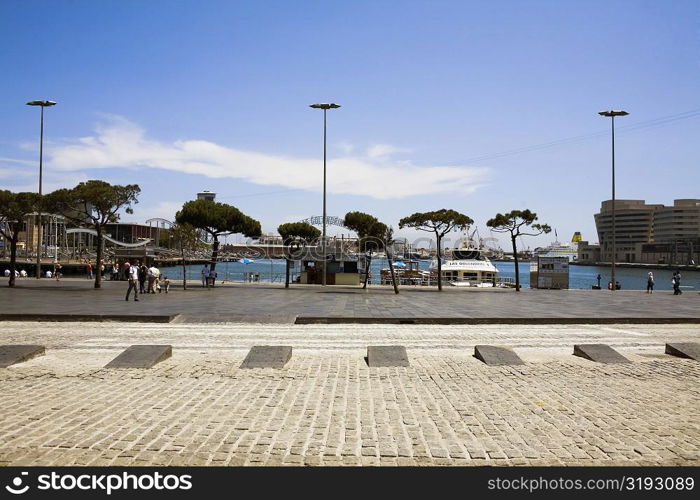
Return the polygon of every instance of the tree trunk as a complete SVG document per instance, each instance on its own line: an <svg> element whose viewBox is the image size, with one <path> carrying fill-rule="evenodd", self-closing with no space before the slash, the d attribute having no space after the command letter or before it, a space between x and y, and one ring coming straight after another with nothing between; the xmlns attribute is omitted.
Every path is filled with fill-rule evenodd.
<svg viewBox="0 0 700 500"><path fill-rule="evenodd" d="M102 274L101 269L103 257L103 248L104 244L102 236L102 227L100 223L95 226L97 237L96 267L97 271L96 275L95 280L94 288L101 288Z"/></svg>
<svg viewBox="0 0 700 500"><path fill-rule="evenodd" d="M15 277L16 265L16 252L17 242L18 238L16 232L14 237L10 239L11 247L10 245L11 250L10 257L10 268L9 287L14 287L16 279Z"/></svg>
<svg viewBox="0 0 700 500"><path fill-rule="evenodd" d="M183 290L186 290L186 265L184 249L182 242L182 238L180 241L180 248L182 261L183 275Z"/></svg>
<svg viewBox="0 0 700 500"><path fill-rule="evenodd" d="M384 241L384 247L387 254L390 271L392 282L393 287L395 292L395 294L399 294L398 286L397 282L394 268L393 263L393 254L388 250L389 246L388 242Z"/></svg>
<svg viewBox="0 0 700 500"><path fill-rule="evenodd" d="M391 276L393 288L394 288L395 294L399 294L399 291L392 260L391 256L388 260L389 260L389 265Z"/></svg>
<svg viewBox="0 0 700 500"><path fill-rule="evenodd" d="M438 290L442 292L442 286L441 259L442 255L441 250L441 236L437 235L437 253L438 275Z"/></svg>
<svg viewBox="0 0 700 500"><path fill-rule="evenodd" d="M363 289L366 289L368 283L370 268L371 270L371 253L372 255L371 249L366 257L366 259L365 278L364 282Z"/></svg>
<svg viewBox="0 0 700 500"><path fill-rule="evenodd" d="M520 291L520 287L519 268L517 251L516 244L516 237L512 235L512 245L514 257L515 272L516 286L516 291L518 292Z"/></svg>
<svg viewBox="0 0 700 500"><path fill-rule="evenodd" d="M214 241L212 245L212 253L210 271L215 271L216 264L218 256L219 243L217 235L214 235Z"/></svg>
<svg viewBox="0 0 700 500"><path fill-rule="evenodd" d="M285 276L285 288L289 288L290 272L290 260L289 258L285 258L286 263Z"/></svg>

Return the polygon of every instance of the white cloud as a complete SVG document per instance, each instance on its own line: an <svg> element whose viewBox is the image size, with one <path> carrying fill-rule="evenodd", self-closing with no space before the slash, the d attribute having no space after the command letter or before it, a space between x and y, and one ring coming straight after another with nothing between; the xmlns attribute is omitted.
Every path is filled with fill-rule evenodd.
<svg viewBox="0 0 700 500"><path fill-rule="evenodd" d="M183 201L162 201L154 205L144 205L142 202L131 206L135 214L131 215L126 215L122 214L122 220L126 217L144 219L144 214L148 219L155 218L162 218L174 223L175 213L181 209L183 205Z"/></svg>
<svg viewBox="0 0 700 500"><path fill-rule="evenodd" d="M367 149L366 153L368 158L380 158L388 156L395 153L404 152L411 152L407 149L399 148L386 144L376 144Z"/></svg>
<svg viewBox="0 0 700 500"><path fill-rule="evenodd" d="M149 139L143 129L121 117L110 117L109 122L98 127L95 135L79 139L72 143L54 146L47 154L51 170L70 171L103 168L156 168L179 172L203 175L212 178L235 178L261 185L276 185L288 188L318 191L322 189L319 158L306 159L280 156L225 147L205 140L180 140L169 144ZM444 193L469 193L476 189L488 176L490 170L483 168L440 166L418 166L406 161L392 162L388 155L403 150L382 144L369 148L366 158L350 156L330 159L328 163L328 192L334 194L346 194L363 195L378 199L397 199L417 195Z"/></svg>
<svg viewBox="0 0 700 500"><path fill-rule="evenodd" d="M348 155L352 153L355 149L354 145L350 143L345 141L342 141L335 144L335 147L343 153L343 154Z"/></svg>

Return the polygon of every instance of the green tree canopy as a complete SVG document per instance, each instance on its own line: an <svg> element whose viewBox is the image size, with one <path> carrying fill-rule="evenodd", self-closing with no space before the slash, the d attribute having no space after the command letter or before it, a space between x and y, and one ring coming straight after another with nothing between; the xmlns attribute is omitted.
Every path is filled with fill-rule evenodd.
<svg viewBox="0 0 700 500"><path fill-rule="evenodd" d="M132 204L138 203L137 199L140 189L138 185L113 185L101 180L91 180L79 183L76 187L69 189L60 189L45 196L44 201L45 209L50 212L59 213L74 224L94 228L97 234L97 260L96 265L98 270L102 262L104 245L103 236L105 225L119 221L118 212L123 209L126 213L133 213ZM95 275L95 288L100 288L102 276L99 271Z"/></svg>
<svg viewBox="0 0 700 500"><path fill-rule="evenodd" d="M237 208L227 204L205 200L193 200L185 203L180 211L176 212L176 220L178 224L188 224L209 234L213 237L211 270L214 271L218 254L219 240L219 235L239 233L247 237L258 237L262 234L260 222L244 214Z"/></svg>
<svg viewBox="0 0 700 500"><path fill-rule="evenodd" d="M321 237L321 231L312 225L306 222L294 222L292 223L285 223L278 226L278 233L282 236L284 244L288 245L294 241L299 241L301 240L309 242Z"/></svg>
<svg viewBox="0 0 700 500"><path fill-rule="evenodd" d="M516 291L520 291L520 285L517 246L517 237L522 236L536 236L544 233L548 233L552 230L548 224L534 224L538 219L537 214L527 209L523 210L516 210L503 214L499 213L493 218L487 221L487 226L497 232L510 233L513 251L515 268ZM528 228L532 229L529 232Z"/></svg>
<svg viewBox="0 0 700 500"><path fill-rule="evenodd" d="M443 209L435 211L422 213L415 213L408 217L402 218L399 222L399 228L409 227L421 231L432 232L435 234L437 243L438 290L442 291L442 275L441 271L442 265L442 240L445 235L452 231L459 230L464 230L474 222L471 218L454 210L448 209Z"/></svg>
<svg viewBox="0 0 700 500"><path fill-rule="evenodd" d="M24 222L26 215L37 211L40 204L41 196L37 193L24 192L16 193L6 190L0 190L0 232L10 243L10 274L8 286L15 287L16 254L16 250L19 239L19 234L23 227Z"/></svg>
<svg viewBox="0 0 700 500"><path fill-rule="evenodd" d="M244 214L237 208L227 204L204 200L193 200L185 203L180 211L176 212L176 221L180 224L186 223L209 234L216 239L223 234L239 233L249 237L257 237L261 235L261 228L260 223Z"/></svg>
<svg viewBox="0 0 700 500"><path fill-rule="evenodd" d="M360 251L366 252L381 251L384 247L384 237L388 228L375 217L369 214L357 211L346 213L344 220L344 226L356 232L358 236L358 246Z"/></svg>

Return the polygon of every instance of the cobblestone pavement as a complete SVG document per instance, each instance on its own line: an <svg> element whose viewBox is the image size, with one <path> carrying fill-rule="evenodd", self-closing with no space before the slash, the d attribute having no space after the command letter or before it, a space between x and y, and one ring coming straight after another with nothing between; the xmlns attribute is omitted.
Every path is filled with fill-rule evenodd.
<svg viewBox="0 0 700 500"><path fill-rule="evenodd" d="M700 362L663 355L666 341L700 341L698 325L556 325L536 326L294 325L226 324L218 325L83 323L3 323L1 344L36 343L47 345L46 355L0 371L0 465L700 465ZM132 343L173 343L173 357L149 370L106 370L103 366ZM249 347L258 344L294 345L294 356L283 370L238 368ZM406 344L411 367L369 369L364 360L366 345ZM581 342L609 343L634 362L626 365L600 365L572 356L573 344ZM512 345L527 365L516 367L488 367L471 356L476 343Z"/></svg>

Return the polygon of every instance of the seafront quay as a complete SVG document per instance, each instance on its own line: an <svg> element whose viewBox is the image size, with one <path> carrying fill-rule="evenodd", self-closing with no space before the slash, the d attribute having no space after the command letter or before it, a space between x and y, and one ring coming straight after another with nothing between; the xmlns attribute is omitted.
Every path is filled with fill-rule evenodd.
<svg viewBox="0 0 700 500"><path fill-rule="evenodd" d="M89 281L21 281L17 290L0 289L2 345L32 344L46 347L43 355L1 369L0 458L1 465L462 465L700 465L700 362L666 354L665 344L700 342L696 294L592 291L404 290L398 297L389 289L294 287L288 290L270 285L238 285L154 294L126 304L124 283L109 283L95 291ZM172 345L172 355L149 368L107 368L129 345ZM242 367L253 346L292 346L291 358L279 369ZM366 358L368 346L401 346L406 348L408 366L373 367ZM473 356L477 345L509 346L524 364L492 366ZM630 362L609 364L574 356L574 345L607 344ZM34 321L42 313L62 321ZM13 313L23 315L20 321L8 320Z"/></svg>
<svg viewBox="0 0 700 500"><path fill-rule="evenodd" d="M402 287L398 296L390 286L370 285L366 291L358 287L293 285L288 289L278 284L218 284L212 289L203 288L199 281L188 281L188 290L182 290L180 283L175 282L169 293L139 295L139 302L125 302L127 281L104 281L101 289L94 289L92 281L81 279L50 280L23 279L18 281L16 288L0 287L1 319L71 319L75 320L106 319L171 322L228 322L289 323L309 321L372 322L411 320L416 322L449 323L454 320L509 323L637 321L643 319L700 322L699 294L692 290L675 297L671 290L657 290L652 295L640 290L556 290L468 289L447 287L441 292L431 287Z"/></svg>

